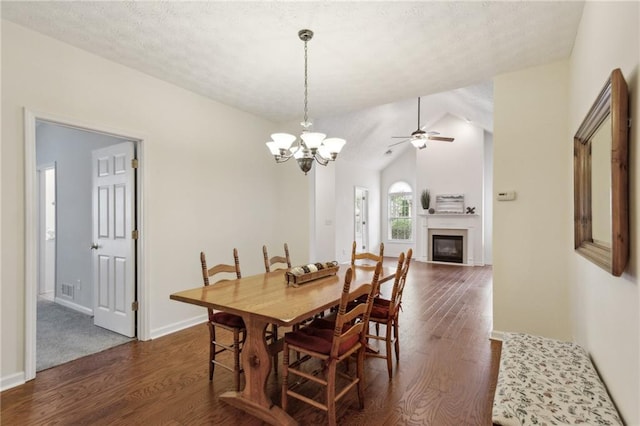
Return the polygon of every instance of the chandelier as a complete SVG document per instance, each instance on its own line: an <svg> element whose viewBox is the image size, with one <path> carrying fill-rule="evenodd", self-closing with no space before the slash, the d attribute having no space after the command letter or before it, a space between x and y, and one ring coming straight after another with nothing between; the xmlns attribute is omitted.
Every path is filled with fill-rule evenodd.
<svg viewBox="0 0 640 426"><path fill-rule="evenodd" d="M308 85L307 42L313 38L313 31L306 29L298 31L298 36L304 43L304 121L300 123L303 129L299 138L293 135L286 133L275 133L271 135L272 140L265 143L278 164L288 161L292 156L297 162L300 168L306 175L313 165L314 160L325 167L330 161L334 161L346 142L344 139L336 138L326 138L326 134L310 131L312 124L308 117Z"/></svg>

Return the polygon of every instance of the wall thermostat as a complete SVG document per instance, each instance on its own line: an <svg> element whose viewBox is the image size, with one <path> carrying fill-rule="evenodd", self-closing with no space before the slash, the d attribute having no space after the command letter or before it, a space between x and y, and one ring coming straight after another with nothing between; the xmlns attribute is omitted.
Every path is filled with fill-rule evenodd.
<svg viewBox="0 0 640 426"><path fill-rule="evenodd" d="M500 201L512 201L516 199L516 192L514 191L504 191L502 192L498 192L497 196L497 200Z"/></svg>

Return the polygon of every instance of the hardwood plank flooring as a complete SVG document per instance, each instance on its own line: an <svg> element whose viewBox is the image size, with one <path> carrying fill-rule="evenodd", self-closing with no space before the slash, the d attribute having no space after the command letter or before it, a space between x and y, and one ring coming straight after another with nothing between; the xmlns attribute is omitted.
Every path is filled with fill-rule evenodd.
<svg viewBox="0 0 640 426"><path fill-rule="evenodd" d="M492 404L499 364L500 343L488 340L492 324L492 272L490 267L470 267L421 263L414 261L411 266L400 313L400 364L394 363L394 377L389 381L384 359L370 358L366 359L365 410L358 410L356 391L349 392L338 404L338 423L345 425L490 425ZM218 395L233 388L232 374L218 367L211 383L208 379L208 329L204 323L186 330L148 342L133 342L38 373L35 380L0 394L1 411L0 424L7 425L205 425L262 425L261 421L218 400ZM321 411L291 399L288 411L301 424L326 424L326 415ZM271 374L266 388L275 403L280 401L280 378ZM383 294L389 292L391 284L383 286Z"/></svg>

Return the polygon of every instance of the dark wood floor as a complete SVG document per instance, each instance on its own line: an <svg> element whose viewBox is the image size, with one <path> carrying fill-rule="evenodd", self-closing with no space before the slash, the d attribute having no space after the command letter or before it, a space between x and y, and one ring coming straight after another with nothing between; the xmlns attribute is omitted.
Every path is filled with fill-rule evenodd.
<svg viewBox="0 0 640 426"><path fill-rule="evenodd" d="M366 359L365 410L359 411L355 391L348 394L338 403L338 422L347 425L490 425L492 403L498 371L500 344L489 340L492 323L491 304L492 272L490 267L470 267L427 264L413 261L404 296L400 320L401 336L401 363L394 366L394 377L389 381L384 360L373 358ZM233 386L231 372L217 368L213 383L208 380L208 328L204 324L148 342L133 342L38 373L36 379L21 386L1 393L1 425L38 425L43 424L84 425L120 424L161 425L261 425L260 421L217 400L219 395ZM302 424L324 424L327 418L323 412L290 399L289 413ZM280 382L272 373L267 388L274 402L280 403Z"/></svg>

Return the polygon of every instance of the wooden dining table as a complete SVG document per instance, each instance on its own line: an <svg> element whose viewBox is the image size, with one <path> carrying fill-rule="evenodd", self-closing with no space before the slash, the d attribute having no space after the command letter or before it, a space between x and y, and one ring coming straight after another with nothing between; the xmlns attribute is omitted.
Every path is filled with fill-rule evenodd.
<svg viewBox="0 0 640 426"><path fill-rule="evenodd" d="M341 265L336 275L325 277L295 287L286 284L285 269L217 283L209 286L203 286L171 294L170 299L239 315L243 318L246 329L246 339L240 354L245 376L245 388L239 392L231 391L223 393L220 398L231 405L241 409L271 424L278 425L296 425L296 421L277 405L272 402L266 391L267 380L272 368L271 354L278 350L277 344L268 345L265 336L265 331L268 325L292 326L330 308L339 304L346 271L352 265ZM375 268L371 266L354 266L351 288L355 289L364 284L371 282ZM382 283L393 279L397 268L383 266L379 280Z"/></svg>

